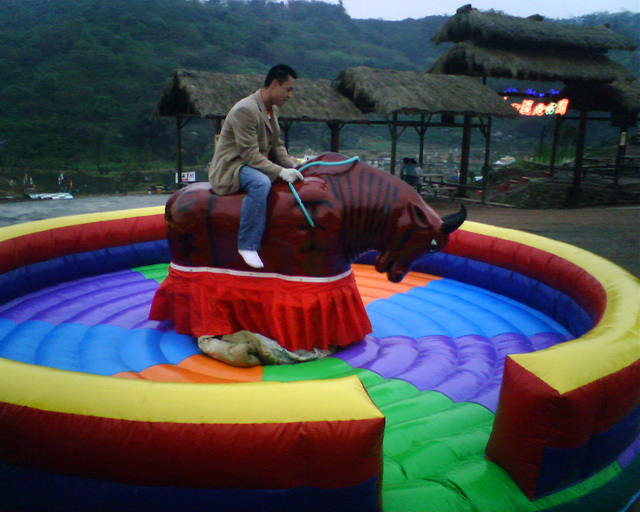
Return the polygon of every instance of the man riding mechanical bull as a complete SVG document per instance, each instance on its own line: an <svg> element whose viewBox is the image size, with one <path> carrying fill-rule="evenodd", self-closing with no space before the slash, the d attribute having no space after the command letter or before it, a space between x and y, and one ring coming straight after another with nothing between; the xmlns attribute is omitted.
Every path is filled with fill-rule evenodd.
<svg viewBox="0 0 640 512"><path fill-rule="evenodd" d="M200 348L211 357L239 366L290 363L318 358L363 339L372 329L350 265L370 249L379 251L375 265L377 271L387 273L389 281L400 282L418 256L444 248L450 234L465 221L466 210L440 219L413 188L391 175L360 162L354 162L334 153L321 156L303 175L294 167L296 160L289 156L279 137L278 111L292 96L297 76L294 70L284 64L271 68L261 89L236 104L226 117L209 170L209 183L195 183L175 193L167 203L165 215L171 258L169 275L155 294L150 316L153 320L174 320L177 332L197 336Z"/></svg>

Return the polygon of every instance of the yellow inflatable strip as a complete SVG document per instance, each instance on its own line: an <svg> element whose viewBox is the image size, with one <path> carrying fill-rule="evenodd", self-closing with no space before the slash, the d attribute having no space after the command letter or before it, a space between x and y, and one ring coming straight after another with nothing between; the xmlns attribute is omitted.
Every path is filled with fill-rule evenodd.
<svg viewBox="0 0 640 512"><path fill-rule="evenodd" d="M3 227L0 230L0 242L22 236L59 228L91 223L124 219L164 214L164 206L143 208L77 215L53 218Z"/></svg>
<svg viewBox="0 0 640 512"><path fill-rule="evenodd" d="M222 384L192 384L168 383L115 378L71 372L0 359L0 396L4 402L54 412L124 420L157 422L222 424L245 423L289 423L305 421L344 421L383 418L382 414L372 402L359 379L355 376L329 380L303 381L293 383L261 382Z"/></svg>
<svg viewBox="0 0 640 512"><path fill-rule="evenodd" d="M606 259L574 246L528 233L465 221L464 230L471 232L510 240L548 252L568 260L582 268L600 282L607 294L607 305L602 319L592 330L580 338L537 352L509 356L517 363L542 379L561 394L571 391L628 367L640 359L640 281L630 273Z"/></svg>

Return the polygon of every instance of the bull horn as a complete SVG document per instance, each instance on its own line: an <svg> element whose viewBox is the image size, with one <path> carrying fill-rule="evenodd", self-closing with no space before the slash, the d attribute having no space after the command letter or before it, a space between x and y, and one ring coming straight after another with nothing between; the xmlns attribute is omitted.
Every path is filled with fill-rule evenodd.
<svg viewBox="0 0 640 512"><path fill-rule="evenodd" d="M444 233L449 234L459 228L466 219L467 215L467 211L464 205L461 205L460 211L456 213L450 214L442 218L443 221L442 230Z"/></svg>

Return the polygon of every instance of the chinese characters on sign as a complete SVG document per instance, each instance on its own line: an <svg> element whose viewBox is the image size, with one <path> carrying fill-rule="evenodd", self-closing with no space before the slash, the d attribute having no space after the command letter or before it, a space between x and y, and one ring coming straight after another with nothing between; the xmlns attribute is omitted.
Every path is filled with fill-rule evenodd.
<svg viewBox="0 0 640 512"><path fill-rule="evenodd" d="M530 116L557 115L566 115L569 108L569 99L563 98L558 101L554 101L550 98L557 97L562 93L559 90L551 89L547 92L541 92L531 88L521 91L519 88L509 87L502 92L504 99L508 101L510 96L529 97L533 97L537 99L523 99L521 103L513 102L510 104L518 110L521 115Z"/></svg>
<svg viewBox="0 0 640 512"><path fill-rule="evenodd" d="M558 101L559 102L542 103L544 102L535 103L535 100L527 99L524 100L520 103L511 103L511 105L519 111L521 115L530 116L557 115L564 115L567 113L569 106L569 100L565 98ZM508 101L508 96L504 98Z"/></svg>

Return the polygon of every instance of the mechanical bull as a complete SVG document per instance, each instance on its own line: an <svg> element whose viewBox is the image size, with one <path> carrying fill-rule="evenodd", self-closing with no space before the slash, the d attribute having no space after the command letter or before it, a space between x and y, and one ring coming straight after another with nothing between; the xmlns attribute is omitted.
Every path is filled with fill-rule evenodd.
<svg viewBox="0 0 640 512"><path fill-rule="evenodd" d="M171 258L169 275L155 295L150 317L156 320L174 320L178 332L197 336L231 334L245 329L275 339L288 350L310 350L349 345L362 339L371 332L371 325L359 295L350 265L368 250L380 251L374 267L387 274L389 281L400 282L418 256L444 248L450 234L465 221L466 210L440 219L414 189L396 177L360 162L332 167L314 166L305 171L305 180L296 184L296 189L315 225L311 226L286 183L279 181L274 183L270 194L265 235L260 255L266 267L258 270L247 266L237 252L237 236L243 195L215 196L207 183L193 184L175 193L168 201L165 214ZM325 154L317 160L329 162L346 160L340 154Z"/></svg>

